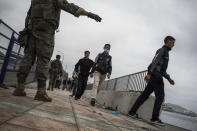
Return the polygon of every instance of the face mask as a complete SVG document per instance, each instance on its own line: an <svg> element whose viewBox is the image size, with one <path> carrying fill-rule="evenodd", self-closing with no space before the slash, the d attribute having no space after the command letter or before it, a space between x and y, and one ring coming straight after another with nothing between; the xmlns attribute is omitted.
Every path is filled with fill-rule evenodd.
<svg viewBox="0 0 197 131"><path fill-rule="evenodd" d="M105 52L109 54L110 50L104 49L104 53Z"/></svg>

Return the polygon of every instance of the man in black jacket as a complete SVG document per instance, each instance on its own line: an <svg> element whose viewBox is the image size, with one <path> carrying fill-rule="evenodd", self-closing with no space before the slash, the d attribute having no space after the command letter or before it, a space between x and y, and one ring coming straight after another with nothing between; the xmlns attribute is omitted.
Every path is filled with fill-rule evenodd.
<svg viewBox="0 0 197 131"><path fill-rule="evenodd" d="M77 91L75 96L75 100L80 99L84 92L87 86L88 77L90 73L89 73L94 63L91 59L89 59L90 52L89 51L85 51L85 57L79 60L77 64L75 66L75 71L78 72L78 86Z"/></svg>
<svg viewBox="0 0 197 131"><path fill-rule="evenodd" d="M104 80L105 80L106 77L106 75L109 80L111 75L112 69L112 58L109 54L111 47L111 45L109 44L105 44L104 48L104 52L98 54L98 55L95 60L95 63L92 69L91 73L91 77L95 76L94 77L94 82L93 86L92 93L91 105L94 106L96 102L96 97L99 90L99 88Z"/></svg>
<svg viewBox="0 0 197 131"><path fill-rule="evenodd" d="M167 79L168 80L170 84L174 85L176 83L170 78L170 74L169 76L166 71L168 66L169 58L169 52L172 48L174 46L175 40L172 36L167 36L164 40L165 45L157 51L155 56L152 62L149 66L148 69L148 73L145 78L146 82L148 83L145 89L141 95L140 95L135 103L129 113L129 116L134 117L138 117L138 114L136 113L138 109L148 98L152 92L154 92L156 97L153 111L152 116L151 122L162 124L161 120L159 118L160 109L164 99L164 86L163 77Z"/></svg>

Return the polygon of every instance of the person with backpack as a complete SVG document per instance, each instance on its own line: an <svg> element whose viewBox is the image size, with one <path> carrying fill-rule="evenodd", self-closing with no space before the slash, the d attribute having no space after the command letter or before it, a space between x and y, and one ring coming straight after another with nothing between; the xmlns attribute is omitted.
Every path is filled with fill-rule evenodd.
<svg viewBox="0 0 197 131"><path fill-rule="evenodd" d="M95 60L95 65L94 63L91 73L91 75L89 76L94 77L94 80L92 92L92 96L90 104L93 106L95 106L96 101L96 97L100 87L102 83L106 78L106 76L109 80L110 79L112 71L112 56L109 55L110 49L111 49L111 45L109 44L105 44L104 47L104 52L98 54Z"/></svg>

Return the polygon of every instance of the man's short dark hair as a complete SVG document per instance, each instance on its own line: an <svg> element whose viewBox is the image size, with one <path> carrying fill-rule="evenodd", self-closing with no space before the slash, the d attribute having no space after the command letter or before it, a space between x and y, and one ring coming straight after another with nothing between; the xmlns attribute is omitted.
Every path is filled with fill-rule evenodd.
<svg viewBox="0 0 197 131"><path fill-rule="evenodd" d="M61 56L60 55L56 55L56 58L59 59L60 59Z"/></svg>
<svg viewBox="0 0 197 131"><path fill-rule="evenodd" d="M165 42L166 44L169 39L171 42L171 40L175 41L175 38L171 36L166 36L164 40L164 44Z"/></svg>
<svg viewBox="0 0 197 131"><path fill-rule="evenodd" d="M111 45L109 44L105 44L104 47L108 46L111 47Z"/></svg>
<svg viewBox="0 0 197 131"><path fill-rule="evenodd" d="M89 52L88 50L84 52L85 54L88 53L90 54L90 50Z"/></svg>

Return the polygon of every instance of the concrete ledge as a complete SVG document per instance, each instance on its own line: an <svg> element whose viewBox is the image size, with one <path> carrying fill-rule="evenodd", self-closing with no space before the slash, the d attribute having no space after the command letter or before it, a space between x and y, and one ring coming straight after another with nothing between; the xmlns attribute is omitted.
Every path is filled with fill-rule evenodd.
<svg viewBox="0 0 197 131"><path fill-rule="evenodd" d="M100 90L97 96L97 100L99 104L104 105L105 107L120 111L123 114L127 115L133 105L140 94L139 92L134 92L118 91L104 90ZM154 96L150 96L146 102L140 107L138 111L139 117L149 121L151 119L155 98ZM179 127L168 124L166 124L166 125L164 128L165 131L187 131L189 130ZM86 90L84 94L85 97L87 98L91 98L91 90Z"/></svg>
<svg viewBox="0 0 197 131"><path fill-rule="evenodd" d="M110 91L103 90L99 91L99 92L97 96L97 99L98 103L104 105L105 107L109 107L113 108L114 99L115 93L114 91Z"/></svg>
<svg viewBox="0 0 197 131"><path fill-rule="evenodd" d="M111 107L112 109L117 110L126 115L130 110L133 105L138 97L139 97L140 93L131 92L119 91L111 91L101 90L98 95L97 97L97 101L101 104L107 107ZM152 112L154 104L154 102L155 98L152 96L150 96L148 100L142 105L138 111L140 117L146 120L150 120L152 116Z"/></svg>
<svg viewBox="0 0 197 131"><path fill-rule="evenodd" d="M16 78L17 72L6 72L6 75L4 80L4 84L8 86L15 86L17 82L17 76ZM34 81L35 75L35 73L29 73L29 74L26 80L26 83L30 83L30 82Z"/></svg>

